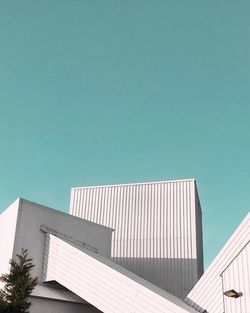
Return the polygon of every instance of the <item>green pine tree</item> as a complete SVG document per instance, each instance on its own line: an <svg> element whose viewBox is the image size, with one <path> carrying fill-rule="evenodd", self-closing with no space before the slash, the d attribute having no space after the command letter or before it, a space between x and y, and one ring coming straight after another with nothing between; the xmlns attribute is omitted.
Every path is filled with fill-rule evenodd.
<svg viewBox="0 0 250 313"><path fill-rule="evenodd" d="M17 261L13 259L10 262L10 270L8 274L4 274L1 278L5 285L3 289L0 293L0 312L23 313L28 313L31 302L28 301L28 297L30 296L32 291L37 284L37 278L32 278L31 273L30 275L31 270L35 265L32 264L32 259L28 257L28 251L25 249L21 249L21 254L17 254Z"/></svg>

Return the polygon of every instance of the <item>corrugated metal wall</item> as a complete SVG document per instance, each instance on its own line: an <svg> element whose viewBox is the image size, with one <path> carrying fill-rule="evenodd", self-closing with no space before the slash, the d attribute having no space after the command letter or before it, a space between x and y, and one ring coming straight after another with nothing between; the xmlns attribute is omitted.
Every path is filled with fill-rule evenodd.
<svg viewBox="0 0 250 313"><path fill-rule="evenodd" d="M209 313L250 313L250 246L249 242L250 238L250 212L231 237L215 259L195 286L188 295L185 302L197 310L201 312L205 310ZM242 297L235 299L229 298L223 295L223 291L234 289L239 292L243 293Z"/></svg>
<svg viewBox="0 0 250 313"><path fill-rule="evenodd" d="M178 181L171 181L108 186L73 188L71 192L70 213L74 215L115 229L112 241L112 256L116 262L120 264L160 287L180 297L184 297L196 282L203 269L201 223L201 211L198 204L195 184L195 180L182 180ZM164 275L168 275L167 279L163 279ZM195 226L200 223L199 228Z"/></svg>

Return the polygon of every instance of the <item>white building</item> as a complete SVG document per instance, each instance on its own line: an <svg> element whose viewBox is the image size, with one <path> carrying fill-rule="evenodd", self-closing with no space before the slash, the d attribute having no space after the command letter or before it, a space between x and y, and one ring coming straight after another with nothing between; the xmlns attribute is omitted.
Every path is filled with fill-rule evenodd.
<svg viewBox="0 0 250 313"><path fill-rule="evenodd" d="M112 260L157 286L183 299L193 287L203 273L203 255L201 211L195 180L178 180L176 181L163 181L159 182L118 185L73 188L71 192L70 213L74 215L101 225L113 228L111 252Z"/></svg>
<svg viewBox="0 0 250 313"><path fill-rule="evenodd" d="M7 272L9 267L9 260L21 252L22 248L28 249L30 255L33 259L35 266L33 272L33 276L38 276L39 285L36 289L32 298L33 308L32 312L38 313L43 312L99 312L81 298L69 291L59 287L58 285L52 284L52 289L41 283L45 281L43 276L47 273L45 269L46 257L46 237L55 232L57 237L66 240L71 243L76 243L98 252L100 255L109 257L110 253L110 243L112 230L71 216L67 214L39 205L23 199L18 199L0 215L0 275ZM47 305L47 310L44 309Z"/></svg>
<svg viewBox="0 0 250 313"><path fill-rule="evenodd" d="M15 257L23 248L27 248L35 266L32 274L38 277L39 283L33 292L31 299L32 303L31 313L50 313L107 312L111 313L130 312L154 313L158 312L185 313L205 312L214 313L250 313L250 266L249 262L250 252L249 242L250 238L250 213L245 219L208 269L196 284L202 265L201 213L194 180L99 187L72 189L71 214L86 214L83 219L45 207L23 199L18 199L0 215L0 275L7 272L9 267L9 259ZM160 273L164 282L165 289L169 289L171 293L159 288L161 282L159 276L155 281L158 285L152 284L152 279L147 279L143 257L155 260L162 258L163 269L158 266L152 266L153 262L146 263L148 270ZM193 266L179 266L178 262L187 257L193 259ZM222 293L233 289L241 296L237 298L228 298ZM164 275L169 275L169 268L176 272L169 281ZM138 259L135 263L125 262L127 258ZM184 301L180 298L193 287ZM176 278L175 288L168 287L166 281L171 285ZM129 228L126 233L124 223ZM100 224L114 226L115 229ZM178 269L183 272L178 276ZM178 294L179 298L172 294ZM93 206L92 210L87 208Z"/></svg>
<svg viewBox="0 0 250 313"><path fill-rule="evenodd" d="M223 312L228 313L250 313L250 231L250 212L248 214L220 252L208 268L204 274L185 299L185 302L196 309L197 311L202 312L205 310L210 313L219 313ZM233 298L223 295L224 292L231 290L232 289L240 293L238 298Z"/></svg>

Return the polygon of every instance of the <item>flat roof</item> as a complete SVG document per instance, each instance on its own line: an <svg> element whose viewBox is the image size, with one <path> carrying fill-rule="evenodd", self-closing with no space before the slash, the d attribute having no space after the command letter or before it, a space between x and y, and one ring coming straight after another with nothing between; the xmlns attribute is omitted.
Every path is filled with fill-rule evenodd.
<svg viewBox="0 0 250 313"><path fill-rule="evenodd" d="M159 181L149 182L142 182L130 183L120 184L102 185L86 186L76 187L72 187L71 190L78 189L96 188L116 187L129 186L143 185L158 184L173 183L184 182L188 182L192 181L196 182L196 180L192 178L190 179L186 179L168 180Z"/></svg>

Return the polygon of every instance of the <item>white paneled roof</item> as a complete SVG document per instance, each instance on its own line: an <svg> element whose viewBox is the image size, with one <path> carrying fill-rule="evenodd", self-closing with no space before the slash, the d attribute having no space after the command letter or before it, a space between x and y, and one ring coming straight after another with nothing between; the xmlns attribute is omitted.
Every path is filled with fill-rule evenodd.
<svg viewBox="0 0 250 313"><path fill-rule="evenodd" d="M235 259L244 248L249 244L250 238L250 212L248 214L239 226L214 260L197 283L188 295L185 301L188 304L201 312L205 310L210 313L220 313L224 312L222 280L222 276L221 276L226 269ZM247 266L243 266L242 270L247 270L248 276L250 269L250 261L248 257L247 261L248 265ZM249 278L245 277L247 283L249 284Z"/></svg>
<svg viewBox="0 0 250 313"><path fill-rule="evenodd" d="M49 281L54 280L84 299L97 308L105 313L129 312L146 313L161 313L165 312L174 313L193 313L197 312L183 302L183 301L153 285L109 260L95 253L84 248L79 248L51 234L47 234L44 265L44 277L45 281Z"/></svg>

